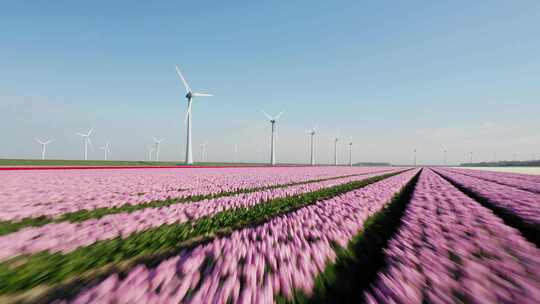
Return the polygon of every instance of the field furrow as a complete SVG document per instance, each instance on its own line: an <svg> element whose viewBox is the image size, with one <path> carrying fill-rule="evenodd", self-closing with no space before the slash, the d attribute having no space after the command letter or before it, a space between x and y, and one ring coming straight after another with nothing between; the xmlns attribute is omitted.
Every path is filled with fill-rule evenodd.
<svg viewBox="0 0 540 304"><path fill-rule="evenodd" d="M115 273L98 285L82 292L72 301L76 303L86 303L98 301L122 303L139 302L225 303L270 303L280 298L292 301L294 292L301 291L307 295L311 294L317 275L324 271L326 265L335 261L337 247L345 247L352 238L360 232L366 219L378 212L410 181L417 171L410 171L388 178L357 190L350 191L272 219L268 222L234 232L229 236L216 239L209 243L185 250L153 267L140 265L128 272L123 279Z"/></svg>
<svg viewBox="0 0 540 304"><path fill-rule="evenodd" d="M204 217L210 217L220 212L237 208L247 208L279 198L283 198L316 191L325 188L365 179L382 174L374 173L296 185L282 188L276 188L255 192L246 193L195 202L188 204L176 204L160 208L148 208L129 213L121 213L108 215L101 218L72 223L72 222L51 223L41 227L31 227L0 237L0 261L22 254L32 254L43 251L68 253L82 246L88 246L98 241L120 238L126 238L135 233L157 228L163 225L170 225L196 221Z"/></svg>
<svg viewBox="0 0 540 304"><path fill-rule="evenodd" d="M198 220L181 224L163 225L156 228L133 234L125 239L117 238L111 240L101 241L89 246L80 248L66 254L58 253L54 254L43 252L29 256L22 256L0 264L0 293L9 293L26 290L42 284L53 284L100 269L108 265L114 265L131 259L170 252L185 247L189 240L196 240L196 238L212 238L217 233L224 233L268 220L275 216L293 211L299 208L310 205L322 200L363 187L396 174L392 173L361 180L355 181L293 196L274 199L263 204L256 204L249 208L236 208L220 212L211 217L204 217Z"/></svg>
<svg viewBox="0 0 540 304"><path fill-rule="evenodd" d="M429 170L424 170L420 177L411 201L408 206L398 233L391 241L385 252L386 267L380 273L371 290L365 293L365 301L369 303L535 303L540 296L540 251L535 245L529 242L516 230L508 226L492 212L460 191L443 178Z"/></svg>

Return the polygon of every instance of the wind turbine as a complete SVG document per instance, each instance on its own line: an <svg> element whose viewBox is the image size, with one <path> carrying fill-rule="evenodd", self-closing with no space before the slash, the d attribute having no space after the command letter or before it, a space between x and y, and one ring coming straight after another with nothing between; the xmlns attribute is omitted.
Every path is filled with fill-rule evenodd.
<svg viewBox="0 0 540 304"><path fill-rule="evenodd" d="M352 166L352 147L353 145L352 138L351 136L349 143L349 166L353 167Z"/></svg>
<svg viewBox="0 0 540 304"><path fill-rule="evenodd" d="M201 144L200 144L202 152L201 150L201 158L202 162L206 162L206 147L208 143L209 142L205 142Z"/></svg>
<svg viewBox="0 0 540 304"><path fill-rule="evenodd" d="M444 156L444 166L447 166L447 150L445 149L443 150Z"/></svg>
<svg viewBox="0 0 540 304"><path fill-rule="evenodd" d="M338 164L337 150L337 146L339 139L337 136L334 139L334 165L337 166Z"/></svg>
<svg viewBox="0 0 540 304"><path fill-rule="evenodd" d="M414 152L414 167L417 167L417 150L415 147Z"/></svg>
<svg viewBox="0 0 540 304"><path fill-rule="evenodd" d="M271 124L271 146L270 163L271 165L275 165L276 161L275 156L275 134L276 136L275 128L275 124L283 113L283 111L282 111L277 115L273 117L266 113L267 112L262 111L264 115L268 118Z"/></svg>
<svg viewBox="0 0 540 304"><path fill-rule="evenodd" d="M86 160L88 159L87 155L88 157L87 151L88 153L88 144L90 144L90 146L93 150L93 146L92 143L90 139L90 136L93 130L93 128L92 128L86 133L76 133L76 135L83 137L84 145L84 160Z"/></svg>
<svg viewBox="0 0 540 304"><path fill-rule="evenodd" d="M159 161L159 151L160 143L166 139L164 138L160 139L156 139L156 138L152 136L152 138L155 144L155 161Z"/></svg>
<svg viewBox="0 0 540 304"><path fill-rule="evenodd" d="M176 71L186 90L186 96L188 105L186 114L185 118L185 122L187 127L186 146L186 164L193 164L192 148L191 127L192 120L191 117L191 112L193 97L202 97L213 96L212 94L193 92L189 86L187 82L180 71L178 65L175 65Z"/></svg>
<svg viewBox="0 0 540 304"><path fill-rule="evenodd" d="M311 166L315 165L314 150L314 138L316 134L317 130L317 126L316 126L310 130L307 131L310 136L310 144L311 148L310 153L310 164Z"/></svg>
<svg viewBox="0 0 540 304"><path fill-rule="evenodd" d="M36 142L39 142L37 143L41 144L41 159L44 160L45 158L46 145L54 141L52 140L42 141L39 139L35 138Z"/></svg>
<svg viewBox="0 0 540 304"><path fill-rule="evenodd" d="M470 163L472 166L473 160L473 152L470 152Z"/></svg>
<svg viewBox="0 0 540 304"><path fill-rule="evenodd" d="M149 147L147 147L148 155L148 161L152 161L152 153L154 152L154 148L151 146Z"/></svg>
<svg viewBox="0 0 540 304"><path fill-rule="evenodd" d="M107 141L105 146L99 148L104 150L104 160L108 160L108 154L110 154L110 149L109 144L111 144Z"/></svg>

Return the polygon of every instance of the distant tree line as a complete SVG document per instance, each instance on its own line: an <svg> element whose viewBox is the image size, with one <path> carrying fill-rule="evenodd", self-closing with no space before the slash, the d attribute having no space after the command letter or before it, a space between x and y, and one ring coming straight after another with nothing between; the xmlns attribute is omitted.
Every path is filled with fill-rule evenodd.
<svg viewBox="0 0 540 304"><path fill-rule="evenodd" d="M526 161L509 161L487 162L467 163L463 163L459 165L461 166L468 167L479 167L477 166L486 167L523 167L540 166L540 160L530 160Z"/></svg>
<svg viewBox="0 0 540 304"><path fill-rule="evenodd" d="M385 162L357 162L359 163L355 163L354 166L391 166L391 163Z"/></svg>

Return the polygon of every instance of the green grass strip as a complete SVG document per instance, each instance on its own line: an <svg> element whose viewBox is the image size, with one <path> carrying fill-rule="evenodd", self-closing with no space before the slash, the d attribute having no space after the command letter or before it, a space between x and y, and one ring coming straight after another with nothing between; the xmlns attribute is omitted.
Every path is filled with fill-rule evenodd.
<svg viewBox="0 0 540 304"><path fill-rule="evenodd" d="M135 205L127 204L112 208L106 207L89 210L82 210L74 212L66 213L59 217L54 219L50 217L43 216L32 218L26 218L20 221L0 221L0 236L15 232L26 227L39 227L51 223L66 222L64 221L75 222L79 222L91 219L98 219L107 215L121 213L129 213L148 208L157 208L169 206L175 204L201 201L207 199L211 199L242 194L300 185L326 181L375 173L384 172L383 170L378 172L374 172L348 175L312 180L252 188L233 191L201 195L193 195L193 196L154 201Z"/></svg>
<svg viewBox="0 0 540 304"><path fill-rule="evenodd" d="M384 251L389 241L399 229L402 217L414 191L420 172L409 181L405 187L392 198L391 202L378 212L366 219L362 231L351 240L346 248L336 245L336 253L337 257L334 263L327 265L325 269L316 279L313 295L308 296L298 291L294 293L292 301L278 296L277 303L363 303L363 292L368 289L375 280L379 271L385 267Z"/></svg>
<svg viewBox="0 0 540 304"><path fill-rule="evenodd" d="M133 234L126 238L119 238L101 241L66 254L42 252L28 256L20 256L0 264L0 294L20 292L45 284L49 286L60 283L70 278L82 275L86 272L110 265L120 263L130 259L173 249L179 251L178 244L194 238L211 235L226 229L232 230L262 223L274 217L340 194L355 190L402 172L396 172L382 175L297 195L283 198L279 198L247 208L239 208L225 211L188 223L165 225L156 228Z"/></svg>

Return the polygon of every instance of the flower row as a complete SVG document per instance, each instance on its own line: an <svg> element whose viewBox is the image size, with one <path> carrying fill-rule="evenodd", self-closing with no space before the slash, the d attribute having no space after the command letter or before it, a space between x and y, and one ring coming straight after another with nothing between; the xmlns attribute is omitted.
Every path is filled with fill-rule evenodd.
<svg viewBox="0 0 540 304"><path fill-rule="evenodd" d="M534 303L540 298L540 250L534 245L526 241L518 231L506 225L488 209L483 207L436 174L427 169L421 174L412 198L404 216L399 232L390 242L385 252L386 268L380 273L372 289L365 294L368 303Z"/></svg>
<svg viewBox="0 0 540 304"><path fill-rule="evenodd" d="M491 203L514 214L526 222L532 224L540 225L540 194L535 193L496 183L446 170L438 169L435 171L462 187L486 199Z"/></svg>
<svg viewBox="0 0 540 304"><path fill-rule="evenodd" d="M56 216L81 210L92 210L98 208L112 208L128 204L135 205L151 201L189 197L258 188L354 174L359 174L380 170L384 168L312 167L290 167L288 168L266 168L176 169L172 168L122 169L19 171L8 171L0 172L0 183L2 187L0 194L0 221L9 221L42 216Z"/></svg>
<svg viewBox="0 0 540 304"><path fill-rule="evenodd" d="M235 231L229 237L217 238L206 244L182 251L179 255L164 261L155 267L137 266L122 279L117 275L112 275L100 284L81 293L73 302L78 303L98 302L103 303L161 303L165 302L178 303L272 303L279 296L291 299L293 292L299 290L309 295L313 290L315 278L324 270L326 264L333 262L335 257L334 244L345 246L362 228L365 220L385 206L391 199L414 175L417 171L408 171L359 189L299 209L291 213L277 217L263 224Z"/></svg>

